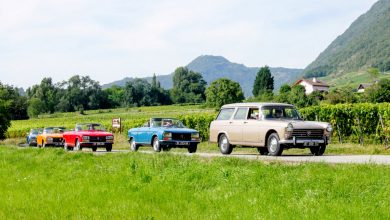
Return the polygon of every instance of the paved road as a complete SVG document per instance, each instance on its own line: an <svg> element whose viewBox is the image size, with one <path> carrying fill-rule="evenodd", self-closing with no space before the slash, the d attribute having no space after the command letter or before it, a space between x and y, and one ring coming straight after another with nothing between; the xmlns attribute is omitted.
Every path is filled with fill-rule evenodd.
<svg viewBox="0 0 390 220"><path fill-rule="evenodd" d="M375 164L390 165L390 155L327 155L323 156L301 155L284 155L276 157L270 156L264 156L257 154L242 154L244 153L237 154L233 153L229 155L223 155L220 153L206 153L198 152L194 154L175 152L170 152L168 153L179 155L193 156L197 156L206 158L225 157L231 157L252 160L266 161L270 162L275 161L291 163L298 163L307 162L318 163L341 164ZM128 150L114 150L111 152L107 152L103 149L99 149L95 154L100 155L108 153L126 153L131 152ZM155 153L152 151L138 151L141 153ZM82 151L85 152L91 152L88 148ZM22 147L27 147L22 145L18 145Z"/></svg>
<svg viewBox="0 0 390 220"><path fill-rule="evenodd" d="M301 155L284 155L276 157L270 156L264 156L257 154L239 154L223 155L219 153L203 153L199 152L194 154L175 152L168 152L172 154L191 156L197 156L207 158L223 157L238 158L250 160L269 161L274 161L294 163L311 162L318 163L341 164L375 164L390 165L390 155L327 155L323 156ZM124 153L129 152L129 150L113 150L114 153ZM103 154L108 152L102 150L95 153L97 154ZM138 151L144 153L155 153L152 151Z"/></svg>

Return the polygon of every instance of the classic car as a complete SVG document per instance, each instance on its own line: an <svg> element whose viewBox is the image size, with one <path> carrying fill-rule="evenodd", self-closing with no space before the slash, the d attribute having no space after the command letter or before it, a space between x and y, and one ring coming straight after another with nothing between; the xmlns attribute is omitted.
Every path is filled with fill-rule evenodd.
<svg viewBox="0 0 390 220"><path fill-rule="evenodd" d="M63 133L64 141L64 150L82 150L82 148L92 148L93 151L95 151L99 148L105 148L109 153L112 149L112 146L114 142L114 137L112 133L106 132L104 127L100 124L96 123L84 123L80 124L76 124L75 129L71 131Z"/></svg>
<svg viewBox="0 0 390 220"><path fill-rule="evenodd" d="M280 103L238 103L236 104L230 104L222 106L217 118L210 123L210 142L218 143L218 146L222 154L230 154L235 146L250 147L257 147L259 154L275 156L281 155L284 149L295 148L310 148L311 153L315 155L323 155L330 140L332 130L332 126L326 122L304 121L300 116L298 112L293 105Z"/></svg>
<svg viewBox="0 0 390 220"><path fill-rule="evenodd" d="M38 134L36 138L37 144L38 147L42 147L43 148L47 146L63 146L63 133L65 130L65 128L63 127L45 127L42 133Z"/></svg>
<svg viewBox="0 0 390 220"><path fill-rule="evenodd" d="M180 120L173 118L151 118L142 126L137 128L133 128L128 130L128 135L130 146L131 151L137 151L140 146L148 145L152 146L155 152L168 151L172 148L187 148L189 153L195 153L197 149L197 146L200 140L198 131L193 129L186 128Z"/></svg>
<svg viewBox="0 0 390 220"><path fill-rule="evenodd" d="M29 133L27 133L26 139L26 143L30 146L37 146L37 139L38 133L39 135L42 131L42 129L31 129Z"/></svg>

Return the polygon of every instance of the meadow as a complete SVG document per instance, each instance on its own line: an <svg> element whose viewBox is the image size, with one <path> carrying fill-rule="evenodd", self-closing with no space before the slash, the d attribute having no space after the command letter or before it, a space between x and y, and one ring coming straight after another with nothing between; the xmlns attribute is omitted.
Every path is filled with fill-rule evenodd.
<svg viewBox="0 0 390 220"><path fill-rule="evenodd" d="M65 152L60 149L42 149L1 146L0 154L0 219L134 219L230 219L235 218L250 219L390 219L390 192L387 188L390 184L390 167L374 165L355 165L299 164L287 164L272 162L249 161L231 158L206 159L174 155L167 153L154 154L128 153L97 155L90 153L79 153Z"/></svg>

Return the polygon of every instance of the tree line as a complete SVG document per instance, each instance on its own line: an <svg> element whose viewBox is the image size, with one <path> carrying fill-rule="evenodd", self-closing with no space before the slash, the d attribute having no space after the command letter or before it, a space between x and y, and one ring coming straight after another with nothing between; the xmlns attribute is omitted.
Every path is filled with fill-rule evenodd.
<svg viewBox="0 0 390 220"><path fill-rule="evenodd" d="M173 88L168 90L161 87L159 82L154 74L151 83L143 79L137 79L127 82L124 87L114 86L103 90L101 85L89 77L76 75L65 81L54 83L50 77L42 79L41 83L28 88L23 95L18 88L0 83L0 139L4 138L4 132L10 125L10 120L26 119L39 116L41 114L59 112L69 112L78 111L82 114L87 110L140 106L162 105L190 103L203 103L208 106L218 108L225 104L244 101L245 97L240 84L225 78L216 79L208 87L201 74L190 70L184 67L180 67L175 70L173 77ZM260 101L290 103L299 108L316 105L324 102L332 104L366 102L376 103L381 102L390 102L390 80L383 79L369 88L362 94L354 92L352 88L338 88L325 93L316 91L307 96L303 86L299 85L292 86L285 84L279 89L278 93L274 93L274 80L268 66L263 66L258 72L253 85L253 96L246 99L246 101Z"/></svg>

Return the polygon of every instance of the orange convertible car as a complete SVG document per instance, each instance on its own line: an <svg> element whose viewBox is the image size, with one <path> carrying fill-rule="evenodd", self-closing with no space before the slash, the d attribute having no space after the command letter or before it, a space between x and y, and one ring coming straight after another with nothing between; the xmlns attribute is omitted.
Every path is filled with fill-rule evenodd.
<svg viewBox="0 0 390 220"><path fill-rule="evenodd" d="M44 128L42 133L37 136L37 146L39 147L43 147L51 145L52 146L62 146L64 145L63 136L63 132L65 131L65 127L47 127L45 128Z"/></svg>

